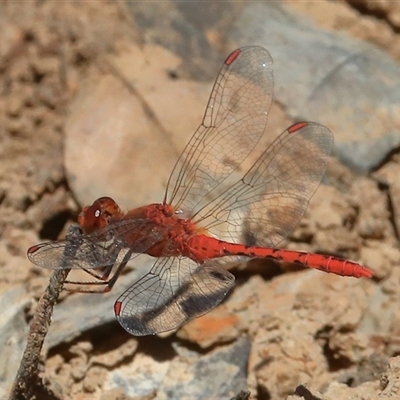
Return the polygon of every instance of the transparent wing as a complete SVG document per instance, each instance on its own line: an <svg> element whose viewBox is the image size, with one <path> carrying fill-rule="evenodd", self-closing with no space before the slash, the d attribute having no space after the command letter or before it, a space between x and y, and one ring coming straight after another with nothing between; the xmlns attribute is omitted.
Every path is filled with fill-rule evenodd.
<svg viewBox="0 0 400 400"><path fill-rule="evenodd" d="M333 145L333 136L329 129L316 123L300 122L290 127L279 136L264 152L242 179L212 201L199 212L194 221L205 227L220 239L250 245L255 245L272 247L276 245L291 233L302 217L308 205L310 199L318 187L325 172Z"/></svg>
<svg viewBox="0 0 400 400"><path fill-rule="evenodd" d="M88 235L82 234L78 226L74 226L74 230L72 234L67 235L66 240L48 242L33 246L28 249L27 255L31 262L43 268L56 269L92 269L110 266L122 262L127 252L131 250L133 258L138 253L143 253L156 242L160 240L163 234L162 230L154 231L150 225L148 220L142 219L129 219L119 221Z"/></svg>
<svg viewBox="0 0 400 400"><path fill-rule="evenodd" d="M272 57L263 47L251 46L239 49L230 54L224 63L214 85L205 113L202 123L190 140L177 162L170 177L165 197L165 201L187 211L196 210L200 201L205 195L228 177L243 161L254 148L263 134L272 100L273 90Z"/></svg>
<svg viewBox="0 0 400 400"><path fill-rule="evenodd" d="M121 325L130 333L137 336L148 335L171 330L177 328L189 320L204 314L220 303L234 283L234 277L229 272L210 261L200 265L187 258L175 258L161 258L157 260L150 272L123 293L115 303L115 314Z"/></svg>

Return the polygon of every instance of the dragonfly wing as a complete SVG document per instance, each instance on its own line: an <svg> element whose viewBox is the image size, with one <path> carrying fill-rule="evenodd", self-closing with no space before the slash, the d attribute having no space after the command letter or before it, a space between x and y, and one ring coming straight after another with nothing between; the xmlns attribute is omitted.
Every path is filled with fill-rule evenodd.
<svg viewBox="0 0 400 400"><path fill-rule="evenodd" d="M234 51L225 61L213 87L202 123L197 130L187 145L177 162L170 177L165 198L168 203L182 209L194 213L205 193L210 192L229 176L244 160L257 144L263 133L267 123L267 119L272 100L273 89L272 59L267 50L258 46L249 46Z"/></svg>
<svg viewBox="0 0 400 400"><path fill-rule="evenodd" d="M242 179L223 193L203 210L203 216L197 221L220 239L250 245L266 246L271 247L275 246L291 233L302 217L306 210L310 199L318 187L325 172L333 145L333 135L329 129L317 123L300 122L290 127L279 136L265 151Z"/></svg>
<svg viewBox="0 0 400 400"><path fill-rule="evenodd" d="M124 292L115 303L115 313L118 320L125 330L134 335L139 336L154 334L175 329L191 319L205 314L221 302L234 283L233 275L221 267L211 262L200 265L187 258L160 258L154 265L151 271Z"/></svg>
<svg viewBox="0 0 400 400"><path fill-rule="evenodd" d="M93 269L111 266L124 260L127 253L131 250L132 258L137 254L144 252L163 237L163 230L154 230L154 227L149 225L148 220L144 219L129 219L125 220L121 220L87 235L82 234L78 226L72 225L73 234L68 233L65 240L47 242L33 246L28 249L27 256L32 263L41 267L51 269ZM130 240L134 234L135 241Z"/></svg>

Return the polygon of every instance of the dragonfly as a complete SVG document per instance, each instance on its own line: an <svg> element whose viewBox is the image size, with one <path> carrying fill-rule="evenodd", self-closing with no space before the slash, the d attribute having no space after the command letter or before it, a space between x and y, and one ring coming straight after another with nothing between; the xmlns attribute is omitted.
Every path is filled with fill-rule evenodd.
<svg viewBox="0 0 400 400"><path fill-rule="evenodd" d="M255 150L265 130L273 96L272 58L267 50L258 46L246 46L233 51L225 60L215 82L201 123L179 157L168 181L163 201L124 212L111 197L102 197L83 209L78 219L78 224L71 227L74 231L63 240L44 243L30 247L27 254L32 263L45 268L82 269L94 278L91 288L79 291L106 292L111 290L127 263L142 253L154 257L155 261L149 272L124 291L115 302L114 311L119 322L126 331L137 336L154 334L175 329L192 319L208 312L220 303L234 285L234 276L226 269L225 260L240 262L256 258L284 261L343 276L371 278L373 271L357 263L332 256L284 249L277 247L293 231L305 212L310 199L317 189L324 175L333 146L333 135L328 128L317 123L303 121L294 123L269 144L246 173L241 170L246 159Z"/></svg>

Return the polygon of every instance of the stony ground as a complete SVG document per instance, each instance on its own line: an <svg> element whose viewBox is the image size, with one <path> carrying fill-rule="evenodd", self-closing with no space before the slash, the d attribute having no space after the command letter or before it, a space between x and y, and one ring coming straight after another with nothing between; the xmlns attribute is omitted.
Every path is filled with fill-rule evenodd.
<svg viewBox="0 0 400 400"><path fill-rule="evenodd" d="M397 87L400 81L400 3L388 1L323 1L287 2L284 8L249 2L198 3L162 2L4 2L0 4L0 234L1 262L0 287L0 347L4 364L0 369L0 397L7 393L17 370L27 334L27 325L52 272L32 266L26 258L26 249L37 242L61 238L84 206L103 194L114 197L126 209L161 200L168 176L180 151L202 118L212 83L225 56L234 48L248 44L263 44L274 57L277 84L267 132L280 132L299 116L328 125L336 135L336 151L324 180L299 227L283 245L291 249L326 253L355 260L372 268L376 275L371 281L342 278L284 264L256 262L233 270L238 284L225 302L206 316L196 319L172 334L141 338L130 337L115 321L112 306L120 291L148 268L149 259L133 265L108 295L62 294L44 347L42 371L44 381L58 399L227 399L246 387L255 399L393 399L400 396L400 312L400 258L399 241L400 219L400 102ZM334 64L337 48L361 55L353 64L346 59L337 70L321 79L317 66L323 66L321 45L330 55L323 58ZM296 43L288 58L280 54Z"/></svg>

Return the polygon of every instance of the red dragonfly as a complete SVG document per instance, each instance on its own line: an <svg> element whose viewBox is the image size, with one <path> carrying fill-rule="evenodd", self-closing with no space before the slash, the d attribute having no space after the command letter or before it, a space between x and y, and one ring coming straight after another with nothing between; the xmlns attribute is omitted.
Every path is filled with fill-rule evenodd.
<svg viewBox="0 0 400 400"><path fill-rule="evenodd" d="M207 312L220 303L234 283L234 277L216 259L239 259L267 258L295 263L343 276L372 277L373 271L356 263L330 256L280 249L274 247L290 234L303 215L324 174L333 145L333 135L325 126L309 122L298 122L291 126L269 145L249 170L232 184L232 177L241 172L240 166L259 141L265 129L273 93L272 58L263 47L251 46L237 49L227 57L216 80L201 124L183 151L170 176L163 202L148 205L123 213L115 201L108 197L97 199L91 206L85 207L79 217L79 227L72 228L65 240L49 242L31 247L28 251L28 257L34 264L47 268L82 269L97 279L91 284L104 285L90 292L105 292L111 289L128 261L142 252L157 258L150 271L125 291L116 301L114 311L119 322L130 334L147 335L175 329L191 319Z"/></svg>

